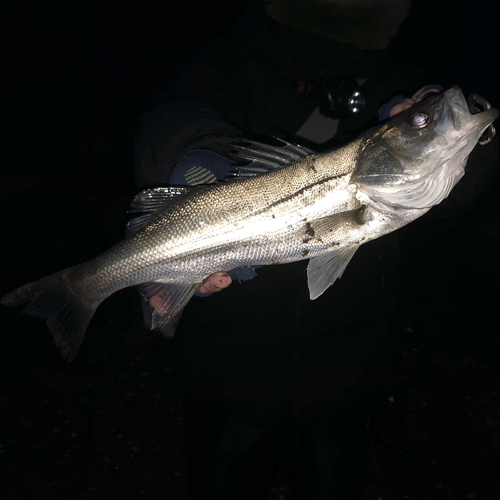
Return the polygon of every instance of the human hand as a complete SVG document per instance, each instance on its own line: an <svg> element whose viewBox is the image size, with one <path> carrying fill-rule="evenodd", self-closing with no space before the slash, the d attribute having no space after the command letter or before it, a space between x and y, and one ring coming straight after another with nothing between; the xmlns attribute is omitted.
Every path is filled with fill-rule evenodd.
<svg viewBox="0 0 500 500"><path fill-rule="evenodd" d="M419 102L432 93L439 93L439 89L433 88L421 93L416 99L408 98L404 99L401 103L396 104L390 111L389 116L392 117L410 108Z"/></svg>
<svg viewBox="0 0 500 500"><path fill-rule="evenodd" d="M198 293L210 293L219 292L223 289L227 287L232 283L232 279L228 273L223 271L214 273L208 277L198 290Z"/></svg>

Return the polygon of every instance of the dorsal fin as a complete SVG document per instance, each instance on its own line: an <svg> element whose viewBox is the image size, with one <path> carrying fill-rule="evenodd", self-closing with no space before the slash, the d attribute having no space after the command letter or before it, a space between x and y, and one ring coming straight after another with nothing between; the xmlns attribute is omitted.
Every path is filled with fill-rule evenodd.
<svg viewBox="0 0 500 500"><path fill-rule="evenodd" d="M198 186L191 187L185 186L166 186L148 189L137 194L133 199L129 208L129 213L136 214L143 214L133 218L127 222L126 229L126 237L130 237L145 227L156 214L192 195L202 189Z"/></svg>
<svg viewBox="0 0 500 500"><path fill-rule="evenodd" d="M145 213L156 212L169 206L177 203L194 192L199 190L200 188L196 186L192 187L188 186L164 186L144 190L138 193L133 199L129 208L129 212L134 213Z"/></svg>
<svg viewBox="0 0 500 500"><path fill-rule="evenodd" d="M232 168L226 181L233 181L242 180L264 174L274 170L279 169L292 164L306 157L316 153L309 149L275 137L273 138L285 145L283 146L275 146L248 139L242 139L231 143L232 148L236 149L234 153L225 153L225 155L239 163ZM241 164L242 161L248 163Z"/></svg>
<svg viewBox="0 0 500 500"><path fill-rule="evenodd" d="M248 139L236 139L229 143L234 152L219 153L229 158L236 160L239 164L232 167L228 175L222 182L240 181L290 165L316 152L309 149L275 137L284 146L275 146ZM130 237L145 227L158 213L209 186L213 186L218 183L193 186L166 186L147 189L137 194L132 201L128 213L141 214L128 221L126 227L126 237Z"/></svg>

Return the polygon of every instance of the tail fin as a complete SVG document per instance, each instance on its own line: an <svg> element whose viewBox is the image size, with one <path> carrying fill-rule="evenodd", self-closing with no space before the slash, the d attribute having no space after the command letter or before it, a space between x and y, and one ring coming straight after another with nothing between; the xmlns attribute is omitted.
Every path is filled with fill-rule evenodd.
<svg viewBox="0 0 500 500"><path fill-rule="evenodd" d="M21 286L2 297L1 304L11 307L30 302L20 311L24 314L40 318L47 318L46 323L63 358L71 360L75 357L81 345L88 325L95 311L103 299L92 302L87 297L79 296L69 285L68 275L72 268L68 268L38 280Z"/></svg>

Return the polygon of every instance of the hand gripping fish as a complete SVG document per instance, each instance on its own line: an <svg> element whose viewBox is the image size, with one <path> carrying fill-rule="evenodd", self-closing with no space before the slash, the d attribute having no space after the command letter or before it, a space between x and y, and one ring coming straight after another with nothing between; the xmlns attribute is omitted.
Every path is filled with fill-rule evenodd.
<svg viewBox="0 0 500 500"><path fill-rule="evenodd" d="M339 278L360 245L394 231L421 216L445 198L463 175L467 158L483 132L499 115L499 111L491 109L472 115L460 89L454 87L440 94L429 98L344 146L329 152L314 155L298 147L290 148L288 164L263 174L200 188L158 188L142 192L133 200L132 209L143 214L129 222L127 238L94 259L19 287L2 298L2 305L13 306L28 302L23 310L25 314L47 319L47 324L63 356L72 360L80 347L87 327L96 309L108 296L125 287L139 286L147 301L156 295L163 300L153 313L152 327L165 324L179 312L210 274L245 266L280 264L309 259L307 271L311 299L316 299ZM253 147L239 151L240 160ZM260 154L258 146L250 157ZM262 164L270 159L263 154Z"/></svg>

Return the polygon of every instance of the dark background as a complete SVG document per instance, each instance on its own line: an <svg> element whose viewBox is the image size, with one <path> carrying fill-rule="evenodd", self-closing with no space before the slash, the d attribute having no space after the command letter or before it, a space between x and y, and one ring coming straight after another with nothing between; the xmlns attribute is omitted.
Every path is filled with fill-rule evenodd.
<svg viewBox="0 0 500 500"><path fill-rule="evenodd" d="M180 70L193 56L210 68L211 60L204 49L220 38L246 33L261 18L245 11L246 2L197 4L189 1L175 5L154 1L130 7L117 3L66 6L63 2L31 7L24 15L22 34L29 47L17 56L17 91L3 97L14 111L9 115L1 182L3 261L0 293L96 255L121 239L128 205L133 194L132 144L140 115L150 106L152 84L170 85L178 79ZM95 315L79 355L70 366L61 360L42 321L19 315L17 310L1 309L0 469L6 474L0 486L1 498L101 499L113 494L125 498L185 498L186 485L182 429L182 404L178 346L143 330L139 300L134 290L123 290L104 302ZM369 488L365 498L498 499L498 425L500 418L498 375L499 186L498 176L467 211L444 218L426 216L401 231L401 309L396 311L399 348L398 398L382 406L375 425ZM433 77L433 82L459 85L466 93L477 92L499 107L498 15L487 1L456 2L445 11L429 1L413 1L408 17L388 48L373 55L381 65L371 73L385 85L386 94L404 89L413 75ZM271 66L280 68L286 55L286 43L270 56ZM308 56L306 41L300 48Z"/></svg>

